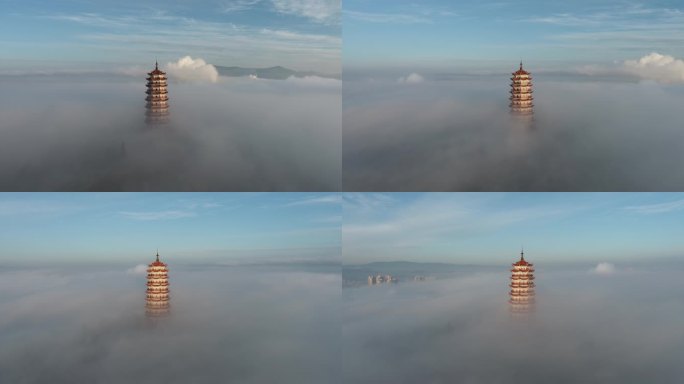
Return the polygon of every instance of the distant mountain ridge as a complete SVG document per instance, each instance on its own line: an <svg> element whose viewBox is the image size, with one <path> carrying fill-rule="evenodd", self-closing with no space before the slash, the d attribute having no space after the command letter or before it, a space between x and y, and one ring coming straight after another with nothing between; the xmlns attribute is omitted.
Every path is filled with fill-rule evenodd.
<svg viewBox="0 0 684 384"><path fill-rule="evenodd" d="M316 76L325 78L340 79L340 75L332 75L320 73L312 71L297 71L287 68L281 66L277 66L265 68L249 68L233 66L229 67L223 66L215 66L220 76L235 77L247 77L251 75L263 79L284 80L290 77L299 77Z"/></svg>

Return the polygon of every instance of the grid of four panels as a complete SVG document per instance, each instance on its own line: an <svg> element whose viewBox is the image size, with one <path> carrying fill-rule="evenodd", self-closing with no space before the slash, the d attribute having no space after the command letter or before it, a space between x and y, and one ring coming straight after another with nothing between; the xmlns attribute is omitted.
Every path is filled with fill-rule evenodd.
<svg viewBox="0 0 684 384"><path fill-rule="evenodd" d="M684 128L684 4L673 0L522 1L364 0L131 0L86 2L79 0L0 0L0 383L224 383L247 384L276 383L683 383L684 334L678 321L684 314L684 171Z"/></svg>

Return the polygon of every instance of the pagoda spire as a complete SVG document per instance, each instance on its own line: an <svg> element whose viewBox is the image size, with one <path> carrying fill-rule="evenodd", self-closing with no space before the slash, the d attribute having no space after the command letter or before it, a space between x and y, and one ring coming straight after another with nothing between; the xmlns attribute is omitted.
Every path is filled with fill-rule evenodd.
<svg viewBox="0 0 684 384"><path fill-rule="evenodd" d="M170 308L169 286L168 273L168 269L167 265L159 260L159 254L157 249L156 260L148 265L147 272L146 310L147 317L156 317L168 315Z"/></svg>
<svg viewBox="0 0 684 384"><path fill-rule="evenodd" d="M150 124L164 123L168 121L168 117L169 113L167 83L166 73L158 69L158 60L155 60L155 69L148 73L147 82L146 99L146 122Z"/></svg>
<svg viewBox="0 0 684 384"><path fill-rule="evenodd" d="M511 77L510 104L511 113L518 116L531 116L533 113L533 95L532 77L530 73L523 69L523 61L521 60L517 71L513 72Z"/></svg>
<svg viewBox="0 0 684 384"><path fill-rule="evenodd" d="M510 286L509 297L510 309L513 314L522 314L532 312L534 309L535 299L534 268L532 263L527 262L524 258L524 251L521 246L520 260L512 264L510 281L509 288Z"/></svg>

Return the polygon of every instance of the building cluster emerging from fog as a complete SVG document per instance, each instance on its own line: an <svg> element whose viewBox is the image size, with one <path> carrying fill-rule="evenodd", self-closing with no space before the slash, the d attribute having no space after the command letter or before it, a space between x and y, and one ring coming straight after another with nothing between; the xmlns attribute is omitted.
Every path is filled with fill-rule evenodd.
<svg viewBox="0 0 684 384"><path fill-rule="evenodd" d="M166 73L158 69L158 63L155 63L155 69L148 73L147 81L146 114L146 122L149 124L156 124L168 122L169 113L167 82Z"/></svg>
<svg viewBox="0 0 684 384"><path fill-rule="evenodd" d="M399 280L389 274L388 274L384 276L380 274L376 274L378 275L369 275L368 278L368 285L376 285L384 283L395 283Z"/></svg>
<svg viewBox="0 0 684 384"><path fill-rule="evenodd" d="M511 81L510 102L511 113L518 116L533 116L533 100L532 77L530 73L523 69L523 65L521 60L519 69L515 72L512 73Z"/></svg>
<svg viewBox="0 0 684 384"><path fill-rule="evenodd" d="M146 313L148 317L158 317L168 315L170 308L169 284L168 275L168 270L167 265L159 260L159 255L157 251L156 260L150 264L147 269L147 280Z"/></svg>
<svg viewBox="0 0 684 384"><path fill-rule="evenodd" d="M510 306L511 312L515 314L528 313L533 311L535 302L534 279L534 271L533 264L524 259L524 252L521 250L520 260L512 264L511 272L510 293Z"/></svg>

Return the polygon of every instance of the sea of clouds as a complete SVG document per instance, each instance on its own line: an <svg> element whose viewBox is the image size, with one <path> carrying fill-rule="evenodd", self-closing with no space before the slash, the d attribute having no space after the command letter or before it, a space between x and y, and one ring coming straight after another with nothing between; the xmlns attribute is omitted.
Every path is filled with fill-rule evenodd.
<svg viewBox="0 0 684 384"><path fill-rule="evenodd" d="M218 76L215 67L197 58L186 57L159 67L169 72L170 123L159 126L146 126L145 121L145 69L129 68L109 73L13 73L0 76L0 164L0 187L4 190L178 190L246 190L255 191L340 190L341 138L341 81L314 77L281 81L243 78L226 78Z"/></svg>
<svg viewBox="0 0 684 384"><path fill-rule="evenodd" d="M171 314L154 322L144 317L145 275L135 267L102 267L0 268L0 382L20 384L41 383L244 383L336 383L340 376L340 268L323 267L311 268L255 266L230 267L213 265L186 265L170 267Z"/></svg>
<svg viewBox="0 0 684 384"><path fill-rule="evenodd" d="M652 54L639 59L604 68L567 73L534 72L535 116L531 123L512 118L509 113L509 75L461 75L446 73L413 73L399 77L358 70L345 78L343 121L343 185L346 190L449 191L618 191L681 190L684 186L684 175L671 171L684 161L684 153L680 149L684 134L681 124L684 119L684 66L681 61L664 55Z"/></svg>
<svg viewBox="0 0 684 384"><path fill-rule="evenodd" d="M517 318L510 314L508 306L508 271L475 273L450 279L343 289L343 381L350 383L489 383L636 383L652 382L675 383L684 380L684 335L681 331L681 318L684 314L682 268L619 268L613 265L611 274L595 273L606 268L598 265L596 269L586 268L565 269L537 267L537 303L535 313Z"/></svg>

